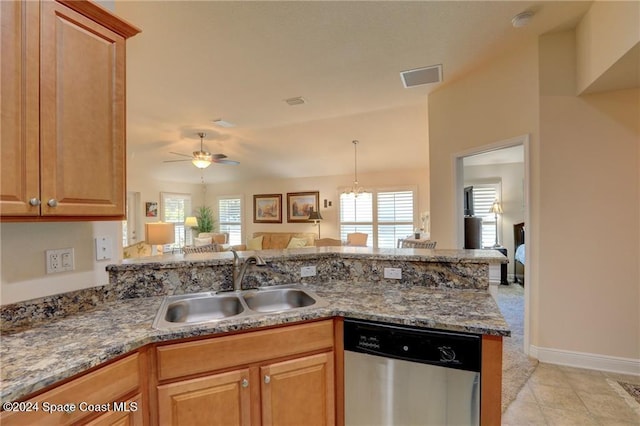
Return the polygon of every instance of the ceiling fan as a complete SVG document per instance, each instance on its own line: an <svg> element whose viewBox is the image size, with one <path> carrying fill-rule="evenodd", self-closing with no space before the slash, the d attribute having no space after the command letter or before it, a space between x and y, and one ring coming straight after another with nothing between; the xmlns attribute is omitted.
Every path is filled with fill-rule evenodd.
<svg viewBox="0 0 640 426"><path fill-rule="evenodd" d="M233 160L228 160L226 154L212 154L208 151L204 151L203 144L203 139L206 135L204 132L197 133L200 138L200 151L195 151L190 155L174 152L169 153L185 157L189 157L189 159L173 160L165 160L164 163L173 162L191 161L197 168L203 169L209 167L213 163L233 165L238 165L240 162Z"/></svg>

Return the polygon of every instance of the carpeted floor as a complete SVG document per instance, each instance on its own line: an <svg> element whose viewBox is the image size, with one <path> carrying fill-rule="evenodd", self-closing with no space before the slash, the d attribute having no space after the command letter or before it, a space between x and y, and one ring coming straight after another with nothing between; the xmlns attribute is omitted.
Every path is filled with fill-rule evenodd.
<svg viewBox="0 0 640 426"><path fill-rule="evenodd" d="M510 326L512 333L511 337L503 338L503 367L502 390L502 411L504 412L508 406L516 397L519 391L536 368L538 361L527 356L523 353L524 335L524 288L520 284L499 285L497 303L505 319Z"/></svg>

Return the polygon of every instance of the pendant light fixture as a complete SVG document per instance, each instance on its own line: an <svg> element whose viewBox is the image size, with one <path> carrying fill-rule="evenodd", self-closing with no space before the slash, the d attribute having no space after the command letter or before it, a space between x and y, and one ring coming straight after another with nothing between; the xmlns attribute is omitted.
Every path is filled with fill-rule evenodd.
<svg viewBox="0 0 640 426"><path fill-rule="evenodd" d="M346 195L352 196L357 198L361 193L367 192L359 184L357 174L357 146L360 142L357 140L353 140L352 142L354 146L354 181L352 187L346 190L344 193Z"/></svg>

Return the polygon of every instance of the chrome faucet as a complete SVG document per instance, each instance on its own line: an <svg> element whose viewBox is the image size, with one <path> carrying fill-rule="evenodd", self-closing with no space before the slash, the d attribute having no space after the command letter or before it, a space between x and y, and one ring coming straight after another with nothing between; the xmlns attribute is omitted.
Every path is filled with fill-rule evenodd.
<svg viewBox="0 0 640 426"><path fill-rule="evenodd" d="M261 256L255 255L250 256L245 259L244 263L242 263L236 251L232 249L232 252L234 256L233 269L233 290L238 291L242 290L242 282L247 269L249 265L253 263L257 266L264 266L268 264Z"/></svg>

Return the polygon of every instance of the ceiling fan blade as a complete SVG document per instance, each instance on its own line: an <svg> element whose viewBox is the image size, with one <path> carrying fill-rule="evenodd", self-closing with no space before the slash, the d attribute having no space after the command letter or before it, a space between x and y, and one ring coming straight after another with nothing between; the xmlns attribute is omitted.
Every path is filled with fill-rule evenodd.
<svg viewBox="0 0 640 426"><path fill-rule="evenodd" d="M240 164L238 161L221 159L215 159L215 157L212 161L219 164L236 165Z"/></svg>
<svg viewBox="0 0 640 426"><path fill-rule="evenodd" d="M174 152L170 152L171 154L187 157L192 158L192 155L190 155Z"/></svg>
<svg viewBox="0 0 640 426"><path fill-rule="evenodd" d="M220 154L212 154L212 157L215 159L223 159L228 157L224 154L218 153Z"/></svg>
<svg viewBox="0 0 640 426"><path fill-rule="evenodd" d="M184 160L166 160L162 161L165 163L176 162L186 162L191 161L193 160L186 159Z"/></svg>

